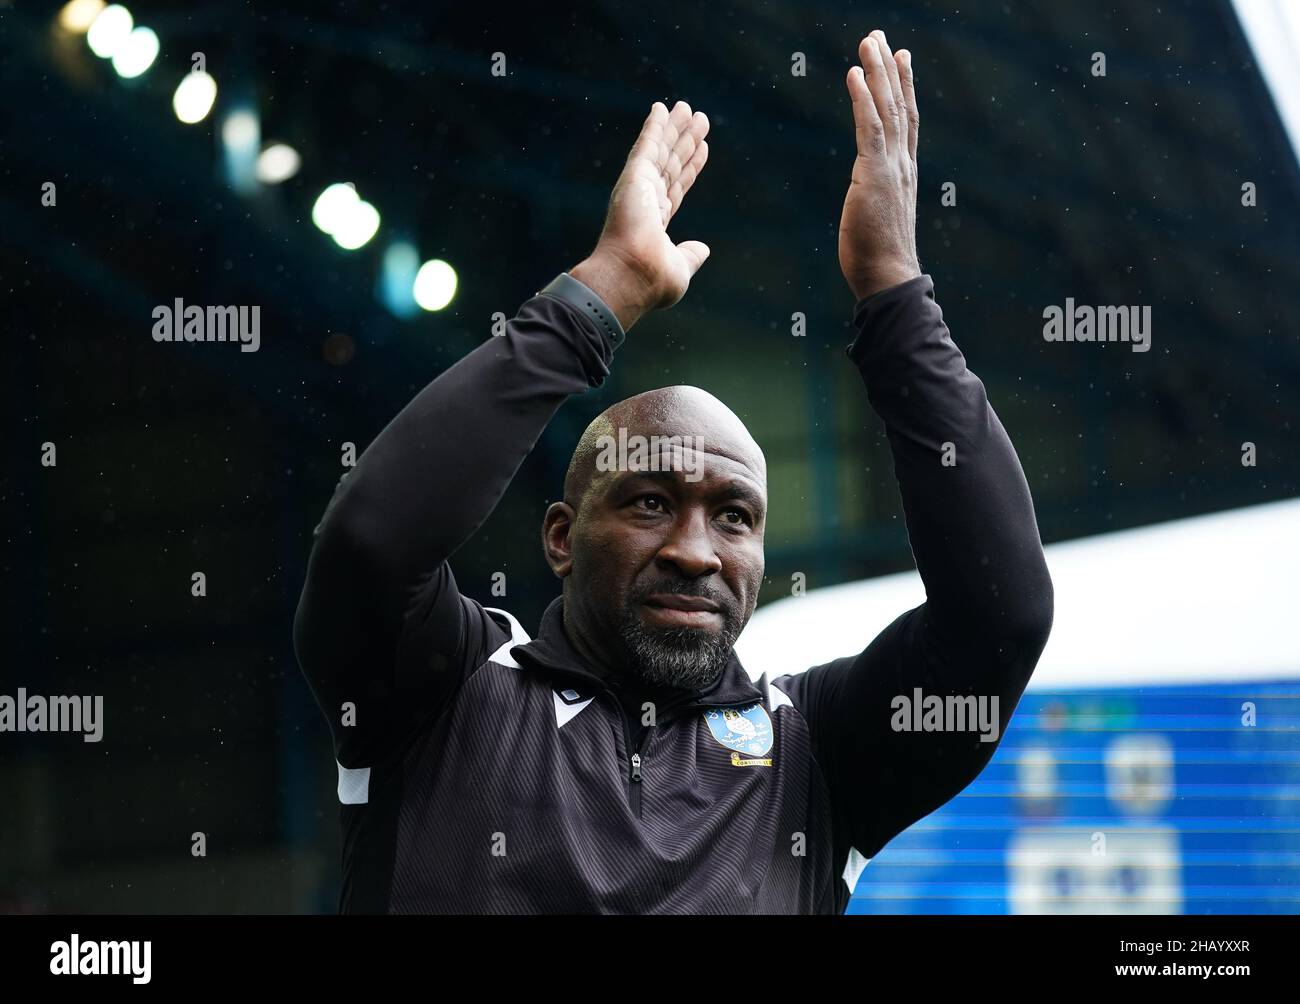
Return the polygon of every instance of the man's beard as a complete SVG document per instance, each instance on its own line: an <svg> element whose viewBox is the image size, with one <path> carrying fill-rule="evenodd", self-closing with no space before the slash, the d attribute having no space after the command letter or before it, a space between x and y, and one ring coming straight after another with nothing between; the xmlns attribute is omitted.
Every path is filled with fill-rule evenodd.
<svg viewBox="0 0 1300 1004"><path fill-rule="evenodd" d="M661 583L639 591L624 610L620 632L629 655L630 669L649 684L695 691L716 682L728 663L732 647L743 626L732 607L710 591L682 583ZM645 625L639 614L642 599L657 592L710 598L718 603L723 625L718 633L692 627L652 628Z"/></svg>

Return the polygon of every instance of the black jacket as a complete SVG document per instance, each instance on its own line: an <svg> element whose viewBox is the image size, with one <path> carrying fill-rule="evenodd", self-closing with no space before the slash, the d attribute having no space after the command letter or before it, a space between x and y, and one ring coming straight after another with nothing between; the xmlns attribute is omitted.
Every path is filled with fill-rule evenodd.
<svg viewBox="0 0 1300 1004"><path fill-rule="evenodd" d="M446 559L487 517L565 397L604 381L617 341L574 304L547 293L528 299L500 337L492 338L433 381L380 434L341 482L319 526L295 623L295 648L333 734L344 829L342 909L347 912L440 913L842 913L861 867L896 833L951 798L977 775L997 747L972 730L899 731L896 700L916 694L996 698L1000 738L1047 639L1053 596L1025 479L1006 434L948 333L926 275L858 303L858 336L848 350L889 436L915 558L927 589L927 602L885 627L863 651L796 674L753 683L735 655L712 688L655 702L656 725L640 729L636 683L608 679L584 665L564 633L560 598L548 607L535 640L508 614L460 594Z"/></svg>

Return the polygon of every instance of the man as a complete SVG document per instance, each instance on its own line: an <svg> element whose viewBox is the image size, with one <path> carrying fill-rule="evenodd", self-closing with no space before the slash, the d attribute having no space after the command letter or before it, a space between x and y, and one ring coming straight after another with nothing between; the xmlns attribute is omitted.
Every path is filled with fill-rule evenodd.
<svg viewBox="0 0 1300 1004"><path fill-rule="evenodd" d="M617 403L587 428L541 531L546 559L563 584L532 641L516 619L459 593L447 559L489 515L552 416L568 396L601 383L625 334L643 313L675 304L709 253L701 242L672 243L665 229L707 161L707 118L684 104L653 106L615 188L595 252L523 305L503 336L490 339L432 382L379 435L338 487L317 532L295 625L296 653L333 730L344 833L344 912L842 913L861 865L899 831L951 798L978 774L997 744L968 727L901 731L895 701L915 695L993 700L1000 737L1047 639L1053 600L1026 482L1007 436L948 333L915 253L917 115L909 53L892 54L881 31L871 34L848 76L858 147L841 223L839 262L856 299L859 333L849 351L890 439L912 543L929 598L885 628L863 651L802 673L752 683L731 646L754 609L762 576L767 474L763 454L738 418L703 390L673 386Z"/></svg>

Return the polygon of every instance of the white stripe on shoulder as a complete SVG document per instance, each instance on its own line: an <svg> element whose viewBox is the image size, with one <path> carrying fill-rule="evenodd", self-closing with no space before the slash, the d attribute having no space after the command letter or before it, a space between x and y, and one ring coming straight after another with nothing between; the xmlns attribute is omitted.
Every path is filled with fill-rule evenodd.
<svg viewBox="0 0 1300 1004"><path fill-rule="evenodd" d="M569 689L562 692L558 691L553 691L554 704L557 724L557 728L561 728L570 720L591 704L594 698L587 698L583 700L576 700L579 696L575 691Z"/></svg>
<svg viewBox="0 0 1300 1004"><path fill-rule="evenodd" d="M511 656L510 651L512 647L526 643L531 640L528 634L516 618L508 612L499 608L484 607L485 611L502 614L510 624L512 638L488 657L490 661L515 669L521 668L515 659Z"/></svg>
<svg viewBox="0 0 1300 1004"><path fill-rule="evenodd" d="M850 847L842 877L851 892L855 889L862 872L869 863L870 859L864 856L854 848Z"/></svg>
<svg viewBox="0 0 1300 1004"><path fill-rule="evenodd" d="M769 711L774 713L776 709L784 705L793 706L793 702L784 692L774 685L768 684L769 697Z"/></svg>
<svg viewBox="0 0 1300 1004"><path fill-rule="evenodd" d="M347 768L337 761L339 776L337 792L340 804L368 804L368 792L371 768Z"/></svg>

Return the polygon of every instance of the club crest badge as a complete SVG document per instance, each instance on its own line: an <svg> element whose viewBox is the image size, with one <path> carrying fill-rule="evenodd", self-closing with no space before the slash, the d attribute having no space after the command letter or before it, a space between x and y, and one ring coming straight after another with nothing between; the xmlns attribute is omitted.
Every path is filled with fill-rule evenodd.
<svg viewBox="0 0 1300 1004"><path fill-rule="evenodd" d="M704 714L705 720L715 740L726 748L755 757L767 753L773 745L773 727L770 717L761 703L757 703L747 708L717 708L707 710Z"/></svg>

